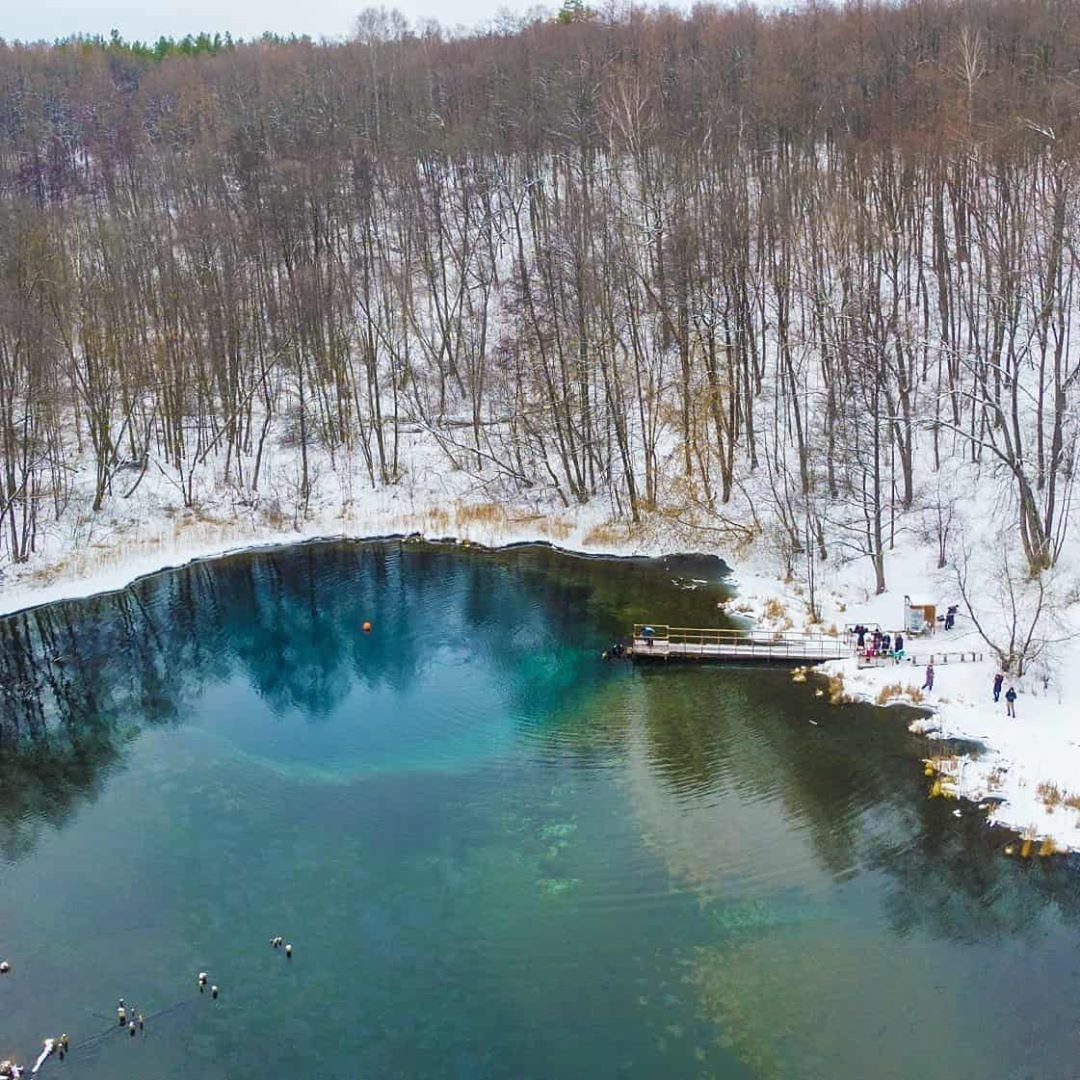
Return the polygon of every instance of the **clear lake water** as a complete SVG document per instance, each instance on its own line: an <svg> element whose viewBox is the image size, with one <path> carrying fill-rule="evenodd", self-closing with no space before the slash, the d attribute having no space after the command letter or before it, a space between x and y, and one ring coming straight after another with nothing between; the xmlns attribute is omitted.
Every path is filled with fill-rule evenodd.
<svg viewBox="0 0 1080 1080"><path fill-rule="evenodd" d="M1000 854L1005 837L928 794L920 761L934 746L907 732L903 711L831 706L783 669L603 662L599 653L638 620L720 626L727 568L715 558L585 559L534 546L491 552L442 544L319 542L238 555L144 578L122 592L34 609L0 621L0 952L14 967L0 982L0 1054L32 1062L43 1036L70 1033L71 1059L47 1062L40 1075L95 1080L310 1078L900 1077L1065 1078L1080 1075L1080 876L1071 861L1011 861ZM132 1039L115 1022L118 997L146 1017L145 1030ZM201 969L221 988L216 1002L195 985ZM269 945L276 933L295 945L291 961Z"/></svg>

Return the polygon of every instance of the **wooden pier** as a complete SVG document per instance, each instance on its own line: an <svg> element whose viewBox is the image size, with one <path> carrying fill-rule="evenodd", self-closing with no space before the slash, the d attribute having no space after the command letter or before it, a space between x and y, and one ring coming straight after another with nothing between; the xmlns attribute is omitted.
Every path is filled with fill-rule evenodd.
<svg viewBox="0 0 1080 1080"><path fill-rule="evenodd" d="M774 632L728 629L676 627L659 624L634 624L629 656L636 661L663 660L682 660L731 662L816 664L831 660L848 659L856 655L852 644L843 637L792 631Z"/></svg>

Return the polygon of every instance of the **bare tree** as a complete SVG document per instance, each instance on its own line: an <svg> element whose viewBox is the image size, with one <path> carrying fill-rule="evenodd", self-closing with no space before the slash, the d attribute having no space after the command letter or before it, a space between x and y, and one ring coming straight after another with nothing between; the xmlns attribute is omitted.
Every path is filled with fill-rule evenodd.
<svg viewBox="0 0 1080 1080"><path fill-rule="evenodd" d="M1025 563L1018 558L1007 534L1001 532L991 545L980 544L978 557L974 556L971 544L962 545L959 557L954 564L955 579L966 609L978 634L995 655L1002 669L1019 677L1037 660L1046 661L1056 648L1075 636L1063 619L1067 599L1059 579L1050 569L1031 576Z"/></svg>

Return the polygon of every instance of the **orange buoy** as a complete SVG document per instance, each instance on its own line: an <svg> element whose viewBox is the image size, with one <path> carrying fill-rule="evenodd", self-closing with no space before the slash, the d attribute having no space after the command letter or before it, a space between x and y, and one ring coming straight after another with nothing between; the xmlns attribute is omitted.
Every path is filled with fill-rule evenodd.
<svg viewBox="0 0 1080 1080"><path fill-rule="evenodd" d="M372 623L369 621L364 621L362 624L362 628L363 632L368 633L372 632Z"/></svg>

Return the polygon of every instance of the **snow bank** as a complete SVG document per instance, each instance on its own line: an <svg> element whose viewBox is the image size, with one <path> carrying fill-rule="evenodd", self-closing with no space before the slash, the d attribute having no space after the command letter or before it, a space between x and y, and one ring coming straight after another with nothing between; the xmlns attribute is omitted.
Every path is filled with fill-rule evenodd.
<svg viewBox="0 0 1080 1080"><path fill-rule="evenodd" d="M543 502L509 501L477 484L475 476L449 470L441 453L419 441L408 450L409 471L401 484L376 487L341 461L313 461L312 471L319 479L305 515L295 511L295 453L283 453L268 469L272 479L259 503L241 502L225 484L204 485L193 508L182 508L174 485L149 473L131 499L109 498L99 513L71 511L40 538L39 550L29 564L4 566L0 580L0 616L41 604L121 589L141 576L194 561L244 550L293 544L314 539L373 539L381 536L419 534L431 539L451 538L493 547L528 541L547 541L572 551L619 554L659 554L662 549L647 530L634 532L608 524L611 508L602 500L561 510Z"/></svg>
<svg viewBox="0 0 1080 1080"><path fill-rule="evenodd" d="M878 702L888 693L890 701L903 701L923 685L926 660L935 656L934 690L923 693L920 703L930 714L911 723L912 731L934 732L944 739L962 739L980 743L985 749L976 756L961 755L942 761L942 774L952 782L946 788L971 801L994 800L987 819L1037 839L1050 838L1056 848L1080 849L1080 740L1062 688L1042 685L1041 680L1005 680L1000 702L994 703L992 689L997 665L989 659L974 663L940 659L947 649L952 658L962 649L987 652L975 634L961 630L961 634L941 634L913 646L916 663L859 670L856 661L833 662L824 668L843 675L846 692L860 700ZM1016 718L1007 717L1004 693L1011 684L1017 686ZM889 695L889 687L900 683L905 691ZM1077 796L1076 805L1070 808L1065 802Z"/></svg>
<svg viewBox="0 0 1080 1080"><path fill-rule="evenodd" d="M905 636L907 662L860 667L857 660L833 661L817 669L824 676L841 675L848 698L877 705L908 704L926 711L909 726L915 731L981 745L977 754L943 753L937 764L947 792L976 804L987 801L987 820L1037 840L1050 839L1055 849L1080 850L1080 737L1071 703L1080 700L1080 664L1075 641L1068 644L1055 665L1053 680L1044 668L1021 679L1005 679L999 703L993 700L993 681L999 665L962 610L954 630L923 637ZM903 595L910 594L915 602L936 603L939 612L959 600L951 571L938 571L934 553L914 543L890 555L889 578L899 586L877 597L873 593L873 577L868 562L832 570L817 597L823 627L874 623L891 632L903 628ZM808 592L799 584L782 582L761 563L737 571L738 597L728 606L759 618L764 626L807 625ZM1017 689L1016 718L1007 717L1004 693L1011 684ZM926 664L932 658L936 667L933 691L923 691ZM961 804L960 813L976 811Z"/></svg>

